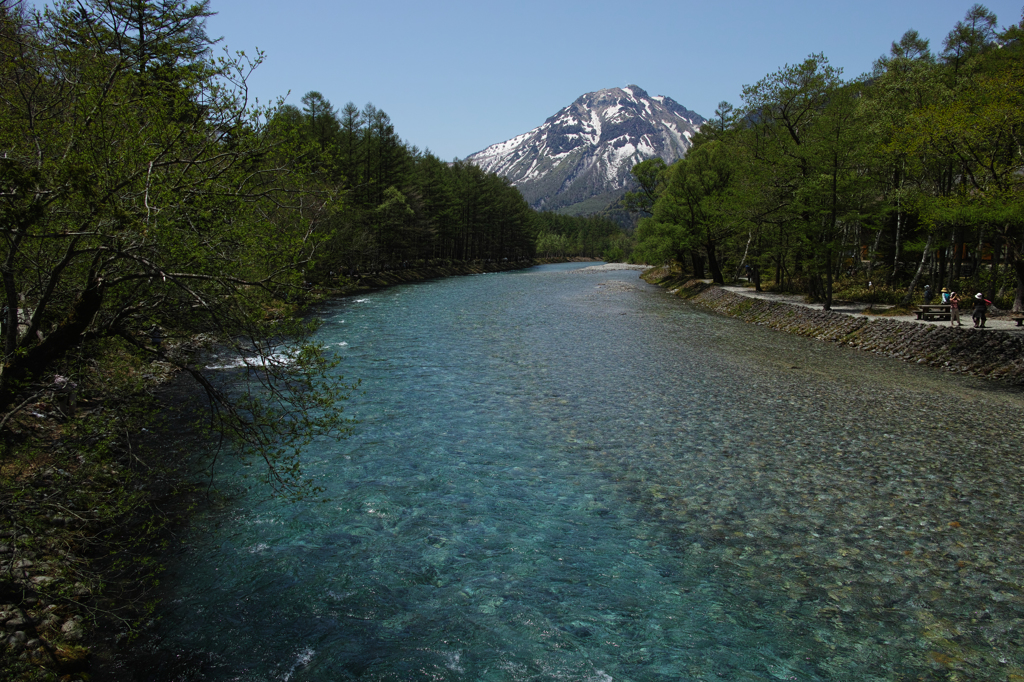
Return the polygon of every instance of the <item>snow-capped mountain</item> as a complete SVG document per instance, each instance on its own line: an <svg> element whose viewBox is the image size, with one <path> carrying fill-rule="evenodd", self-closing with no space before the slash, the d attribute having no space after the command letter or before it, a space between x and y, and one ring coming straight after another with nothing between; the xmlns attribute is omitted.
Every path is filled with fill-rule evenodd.
<svg viewBox="0 0 1024 682"><path fill-rule="evenodd" d="M705 119L665 96L650 96L635 84L622 88L611 88L583 95L535 129L471 155L466 160L510 180L534 208L550 210L560 209L569 213L586 213L602 209L634 185L629 169L643 160L659 156L669 164L683 156L690 145L690 139Z"/></svg>

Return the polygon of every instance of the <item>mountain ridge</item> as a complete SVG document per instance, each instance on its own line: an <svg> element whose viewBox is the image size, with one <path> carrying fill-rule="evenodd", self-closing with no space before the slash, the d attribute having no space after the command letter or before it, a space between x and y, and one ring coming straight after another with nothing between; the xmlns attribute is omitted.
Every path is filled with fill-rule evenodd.
<svg viewBox="0 0 1024 682"><path fill-rule="evenodd" d="M662 157L669 164L686 154L691 139L705 119L665 95L651 96L639 86L628 85L623 88L610 88L584 94L550 117L540 126L468 156L465 160L506 178L519 189L532 208L577 214L599 210L636 186L629 169L647 158Z"/></svg>

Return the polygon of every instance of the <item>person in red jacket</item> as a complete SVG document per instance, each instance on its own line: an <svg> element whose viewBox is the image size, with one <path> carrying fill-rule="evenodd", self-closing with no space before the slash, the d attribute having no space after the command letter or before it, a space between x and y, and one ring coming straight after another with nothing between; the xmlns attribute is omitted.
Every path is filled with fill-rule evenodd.
<svg viewBox="0 0 1024 682"><path fill-rule="evenodd" d="M987 308L992 302L984 298L981 292L975 295L973 312L972 316L975 328L984 328L987 317Z"/></svg>

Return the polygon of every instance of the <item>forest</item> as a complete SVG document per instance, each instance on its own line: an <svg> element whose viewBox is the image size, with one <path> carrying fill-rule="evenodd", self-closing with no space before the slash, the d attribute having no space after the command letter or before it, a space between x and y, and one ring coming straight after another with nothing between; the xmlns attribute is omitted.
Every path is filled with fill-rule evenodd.
<svg viewBox="0 0 1024 682"><path fill-rule="evenodd" d="M643 214L636 233L635 262L666 263L717 282L747 278L757 287L805 293L829 310L834 296L909 305L925 286L983 293L1001 308L1024 309L1024 21L1000 30L996 14L976 3L951 30L937 53L915 30L907 31L867 74L847 80L821 53L780 69L742 90L740 106L722 102L683 160L667 166L657 158L640 163L632 171L641 188L627 196L626 204Z"/></svg>
<svg viewBox="0 0 1024 682"><path fill-rule="evenodd" d="M297 141L301 150L292 157L305 159L308 173L342 197L325 219L326 244L307 274L314 281L324 281L334 275L355 276L363 272L407 268L426 261L522 261L534 258L599 257L615 248L621 231L611 221L598 217L574 217L534 211L506 180L465 161L446 162L399 139L387 114L368 103L361 109L349 101L339 112L320 92L312 91L301 97L301 106L283 105L270 117L269 133Z"/></svg>
<svg viewBox="0 0 1024 682"><path fill-rule="evenodd" d="M333 360L308 340L315 326L301 321L302 306L351 285L364 274L457 262L527 262L536 257L598 256L614 250L621 233L609 220L537 214L507 181L465 162L447 162L400 139L384 110L348 103L339 111L320 92L307 92L298 104L259 105L250 99L248 80L265 55L224 50L205 32L205 20L213 14L209 0L62 0L37 10L18 0L0 0L0 202L3 370L0 374L0 411L9 414L27 399L54 394L53 376L74 382L81 397L100 389L87 365L115 357L129 364L161 362L192 375L215 405L215 421L261 457L276 462L279 437L333 429L336 424L313 416L345 395L316 382ZM241 357L257 358L261 396L240 401L215 387L192 348L213 342L231 347ZM307 383L306 405L282 398L281 378L294 381L297 367ZM282 338L294 339L298 363L272 364ZM271 478L282 484L284 467L274 466Z"/></svg>

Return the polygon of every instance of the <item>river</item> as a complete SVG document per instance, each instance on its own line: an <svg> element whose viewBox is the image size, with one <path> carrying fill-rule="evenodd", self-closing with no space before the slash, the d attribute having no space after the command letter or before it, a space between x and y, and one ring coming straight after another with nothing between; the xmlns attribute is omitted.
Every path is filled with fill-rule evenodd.
<svg viewBox="0 0 1024 682"><path fill-rule="evenodd" d="M153 678L184 680L796 680L1005 679L1024 674L1021 538L1022 392L698 312L629 271L581 272L577 263L401 286L325 305L320 339L343 355L342 373L363 383L345 409L360 421L349 440L316 442L306 462L331 501L284 504L253 493L199 514L183 546L170 557L158 644L150 646ZM219 483L230 491L239 472L227 467Z"/></svg>

